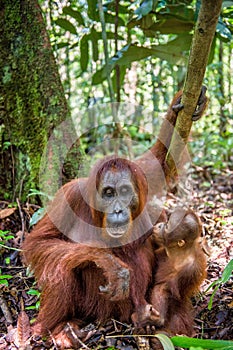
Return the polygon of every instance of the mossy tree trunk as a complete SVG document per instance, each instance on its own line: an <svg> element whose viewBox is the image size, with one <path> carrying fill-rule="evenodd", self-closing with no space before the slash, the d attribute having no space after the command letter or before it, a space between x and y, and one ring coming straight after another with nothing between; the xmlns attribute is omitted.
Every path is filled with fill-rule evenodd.
<svg viewBox="0 0 233 350"><path fill-rule="evenodd" d="M0 152L0 198L6 198L13 199L17 197L24 199L28 193L29 189L38 187L40 158L48 138L54 127L69 116L69 112L58 70L49 41L42 15L37 0L2 0L0 12L0 128L1 145Z"/></svg>

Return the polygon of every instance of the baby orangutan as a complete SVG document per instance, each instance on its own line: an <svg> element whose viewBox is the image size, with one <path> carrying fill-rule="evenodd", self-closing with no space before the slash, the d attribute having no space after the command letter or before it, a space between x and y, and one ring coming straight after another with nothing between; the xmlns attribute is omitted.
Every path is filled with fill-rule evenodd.
<svg viewBox="0 0 233 350"><path fill-rule="evenodd" d="M155 242L160 246L155 252L158 268L155 275L155 283L152 289L150 299L151 304L155 310L159 312L159 317L154 315L150 315L146 309L143 321L141 315L137 321L137 313L133 317L141 327L144 322L159 327L172 334L180 334L193 335L193 312L190 298L198 291L200 286L206 275L206 259L201 244L201 235L202 227L199 219L193 211L177 208L172 212L167 223L160 223L155 225L154 232Z"/></svg>

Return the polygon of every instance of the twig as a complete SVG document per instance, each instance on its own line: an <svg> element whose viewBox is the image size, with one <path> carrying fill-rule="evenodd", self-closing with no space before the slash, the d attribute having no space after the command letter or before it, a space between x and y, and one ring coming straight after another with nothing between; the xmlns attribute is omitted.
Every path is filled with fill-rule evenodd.
<svg viewBox="0 0 233 350"><path fill-rule="evenodd" d="M24 235L25 229L25 225L24 218L20 203L18 198L16 199L18 207L21 220L22 230L21 228L22 233L20 238L20 242L22 242L22 239Z"/></svg>
<svg viewBox="0 0 233 350"><path fill-rule="evenodd" d="M90 348L85 345L76 334L71 326L69 322L67 322L68 327L73 337L76 341L80 343L80 346L81 344L83 348L90 350Z"/></svg>
<svg viewBox="0 0 233 350"><path fill-rule="evenodd" d="M10 247L1 243L0 242L0 247L6 248L7 249L21 252L23 250L19 248Z"/></svg>

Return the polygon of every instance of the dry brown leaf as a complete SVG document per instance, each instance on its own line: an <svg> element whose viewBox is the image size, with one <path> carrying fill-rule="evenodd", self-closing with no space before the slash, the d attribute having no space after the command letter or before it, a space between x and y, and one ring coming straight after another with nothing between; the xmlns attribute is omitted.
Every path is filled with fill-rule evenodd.
<svg viewBox="0 0 233 350"><path fill-rule="evenodd" d="M20 349L24 349L31 334L31 330L29 318L25 311L21 311L18 317L17 324L17 337L18 345Z"/></svg>
<svg viewBox="0 0 233 350"><path fill-rule="evenodd" d="M8 217L14 213L17 208L7 208L0 211L0 219L4 219L4 218Z"/></svg>

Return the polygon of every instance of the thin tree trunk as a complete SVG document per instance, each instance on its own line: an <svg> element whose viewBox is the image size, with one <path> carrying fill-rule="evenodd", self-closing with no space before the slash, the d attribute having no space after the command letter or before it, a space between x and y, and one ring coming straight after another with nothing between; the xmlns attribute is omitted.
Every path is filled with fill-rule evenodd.
<svg viewBox="0 0 233 350"><path fill-rule="evenodd" d="M168 152L167 159L167 163L170 173L176 177L182 153L187 143L192 124L192 116L195 111L200 93L207 64L211 46L215 33L216 27L221 10L222 0L202 0L197 22L195 28L190 52L188 65L182 98L182 102L184 105L184 109L179 114L170 146Z"/></svg>
<svg viewBox="0 0 233 350"><path fill-rule="evenodd" d="M226 101L225 97L224 80L223 58L224 55L223 44L220 40L219 47L219 54L218 56L219 60L218 65L219 63L218 80L220 95L219 101L220 107L220 118L219 131L220 135L224 137L226 133L226 129L227 119L225 113L225 105Z"/></svg>

